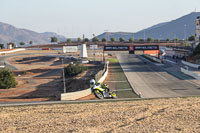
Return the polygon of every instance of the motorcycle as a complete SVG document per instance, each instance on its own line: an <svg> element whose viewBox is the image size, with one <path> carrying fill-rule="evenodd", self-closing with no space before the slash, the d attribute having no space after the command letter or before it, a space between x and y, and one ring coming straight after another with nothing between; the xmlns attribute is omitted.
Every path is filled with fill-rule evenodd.
<svg viewBox="0 0 200 133"><path fill-rule="evenodd" d="M116 93L115 93L108 88L108 85L104 84L96 83L95 85L91 86L91 90L92 92L97 98L102 99L112 98L113 99L117 98L117 97Z"/></svg>

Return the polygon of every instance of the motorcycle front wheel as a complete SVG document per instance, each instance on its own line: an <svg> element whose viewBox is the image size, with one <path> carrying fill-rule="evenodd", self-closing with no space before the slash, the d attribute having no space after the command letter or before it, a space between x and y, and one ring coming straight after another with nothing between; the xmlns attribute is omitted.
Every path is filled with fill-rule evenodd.
<svg viewBox="0 0 200 133"><path fill-rule="evenodd" d="M104 99L103 93L102 92L98 90L94 90L94 93L96 97L100 99Z"/></svg>

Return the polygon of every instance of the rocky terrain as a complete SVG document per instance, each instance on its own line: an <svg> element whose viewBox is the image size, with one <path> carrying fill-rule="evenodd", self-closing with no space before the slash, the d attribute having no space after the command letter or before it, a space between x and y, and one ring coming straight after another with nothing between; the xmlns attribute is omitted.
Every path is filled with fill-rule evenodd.
<svg viewBox="0 0 200 133"><path fill-rule="evenodd" d="M193 97L191 98L182 98L160 99L137 101L115 102L92 103L72 104L39 105L35 106L2 107L0 107L0 133L15 132L73 132L122 132L120 133L129 132L143 133L166 132L183 132L187 133L192 132L200 132L200 97Z"/></svg>

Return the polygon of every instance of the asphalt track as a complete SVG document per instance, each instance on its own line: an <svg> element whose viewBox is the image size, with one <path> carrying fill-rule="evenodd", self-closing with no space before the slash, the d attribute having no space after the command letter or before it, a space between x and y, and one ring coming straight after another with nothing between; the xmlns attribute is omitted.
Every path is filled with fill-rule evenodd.
<svg viewBox="0 0 200 133"><path fill-rule="evenodd" d="M136 93L141 95L141 98L150 98L169 97L190 96L200 95L200 86L197 85L187 81L188 80L182 80L174 76L168 72L164 70L161 66L157 66L153 64L149 63L145 64L142 60L135 55L134 54L122 53L117 53L116 55L125 74L129 82Z"/></svg>
<svg viewBox="0 0 200 133"><path fill-rule="evenodd" d="M9 68L11 70L18 70L18 68L12 65L8 62L7 61L6 62L7 58L20 56L29 55L31 54L27 52L28 53L19 53L4 55L0 55L0 66L6 65L6 68ZM30 53L33 55L39 55L37 54L43 55L54 54L56 53L41 53L37 52L39 53Z"/></svg>

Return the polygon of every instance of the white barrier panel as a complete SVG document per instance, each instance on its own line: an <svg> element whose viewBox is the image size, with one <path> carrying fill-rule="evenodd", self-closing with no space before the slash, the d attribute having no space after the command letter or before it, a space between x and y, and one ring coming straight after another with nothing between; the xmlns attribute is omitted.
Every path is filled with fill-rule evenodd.
<svg viewBox="0 0 200 133"><path fill-rule="evenodd" d="M78 47L76 46L63 46L63 53L70 52L68 53L72 52L70 53L77 52L78 51Z"/></svg>
<svg viewBox="0 0 200 133"><path fill-rule="evenodd" d="M98 49L98 45L90 45L90 49Z"/></svg>
<svg viewBox="0 0 200 133"><path fill-rule="evenodd" d="M182 64L195 68L198 68L196 69L200 68L200 65L196 64L195 64L188 62L182 60L182 62L181 60Z"/></svg>
<svg viewBox="0 0 200 133"><path fill-rule="evenodd" d="M69 93L62 93L61 96L61 100L74 100L87 96L91 94L91 89L90 88L82 91L80 91ZM101 83L105 80L108 74L108 66L109 62L107 62L107 69L103 76L102 76L98 82Z"/></svg>
<svg viewBox="0 0 200 133"><path fill-rule="evenodd" d="M90 88L82 91L80 91L69 93L62 93L61 96L61 100L74 100L87 96L91 94L91 89Z"/></svg>
<svg viewBox="0 0 200 133"><path fill-rule="evenodd" d="M98 82L100 83L104 83L103 82L106 78L108 74L108 68L109 62L107 62L107 67L106 65L107 69L106 72L104 74L99 80Z"/></svg>
<svg viewBox="0 0 200 133"><path fill-rule="evenodd" d="M187 70L183 68L181 68L181 72L183 72L183 73L192 77L196 79L200 80L200 74L194 73L191 71Z"/></svg>
<svg viewBox="0 0 200 133"><path fill-rule="evenodd" d="M0 52L0 54L13 53L14 52L23 51L27 49L21 48L19 49L15 49L7 51L4 51Z"/></svg>

